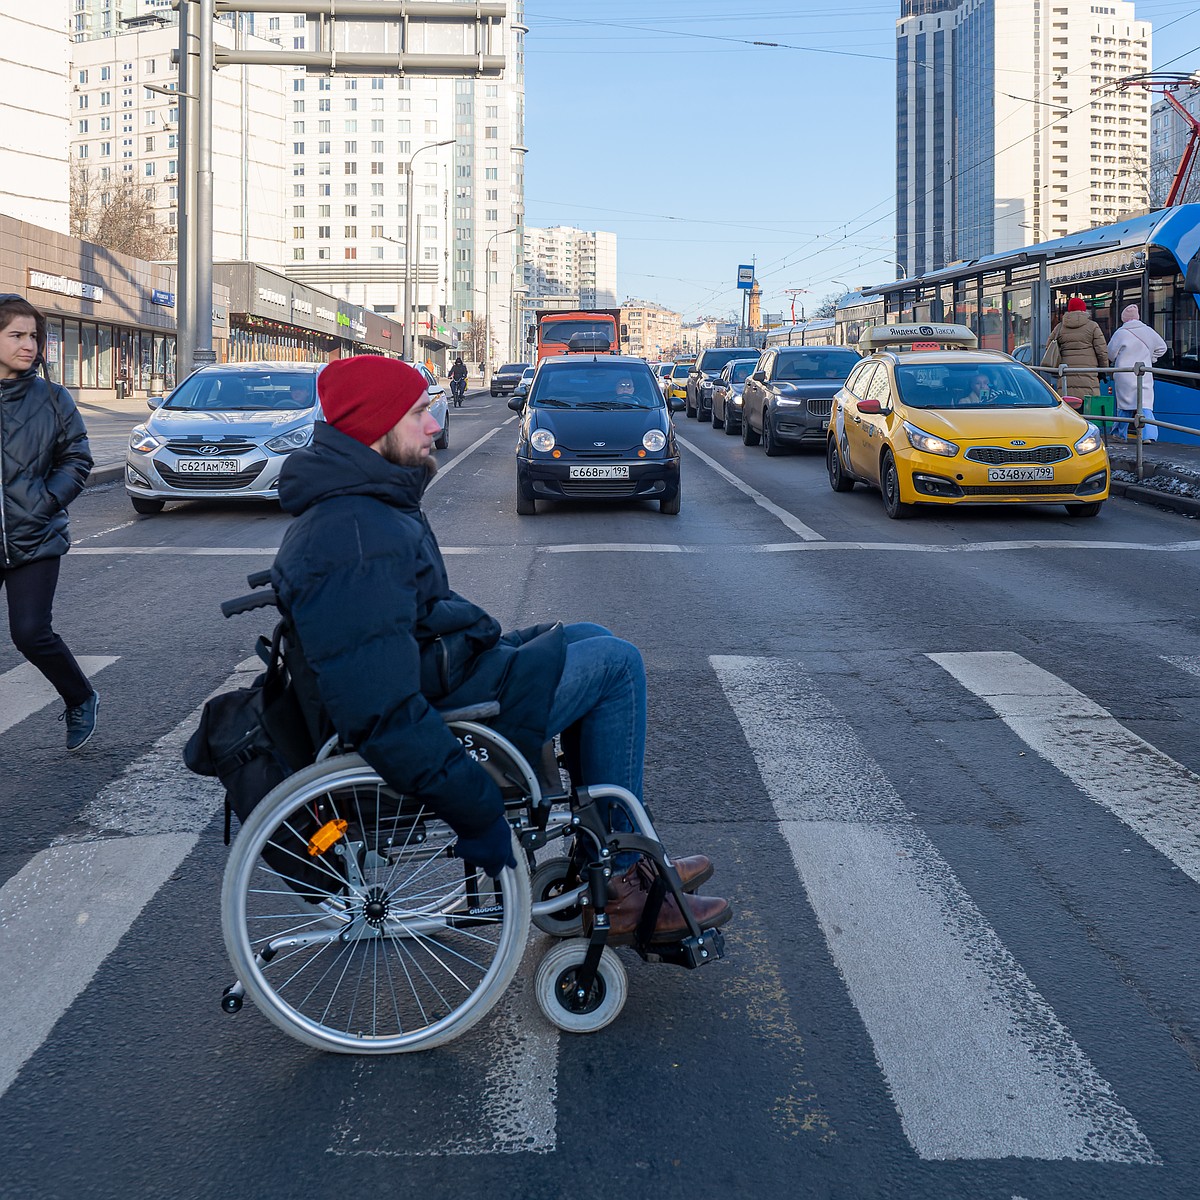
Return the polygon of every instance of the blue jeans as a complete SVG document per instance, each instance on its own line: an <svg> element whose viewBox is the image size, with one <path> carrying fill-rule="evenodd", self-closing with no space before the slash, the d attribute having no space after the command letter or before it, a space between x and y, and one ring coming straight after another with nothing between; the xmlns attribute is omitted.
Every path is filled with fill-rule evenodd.
<svg viewBox="0 0 1200 1200"><path fill-rule="evenodd" d="M1120 423L1113 422L1109 427L1109 434L1125 440L1129 429L1129 423L1135 415L1136 410L1124 410L1119 408L1115 410L1115 414L1118 418L1122 418Z"/></svg>
<svg viewBox="0 0 1200 1200"><path fill-rule="evenodd" d="M599 624L578 623L564 626L567 643L564 667L551 704L546 737L550 738L577 724L579 732L578 762L569 765L578 772L577 785L611 783L625 788L642 800L646 723L646 680L643 660L637 647L617 637ZM633 824L623 807L611 804L608 817L611 829L633 830ZM640 857L635 853L617 855L613 865L623 872Z"/></svg>

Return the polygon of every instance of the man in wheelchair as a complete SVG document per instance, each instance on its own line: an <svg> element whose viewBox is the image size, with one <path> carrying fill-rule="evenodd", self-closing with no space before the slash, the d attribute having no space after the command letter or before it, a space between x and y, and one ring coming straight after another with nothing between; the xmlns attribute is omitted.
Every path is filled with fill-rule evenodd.
<svg viewBox="0 0 1200 1200"><path fill-rule="evenodd" d="M332 361L319 375L317 387L326 423L317 422L310 447L292 453L280 474L279 499L293 517L273 566L272 582L315 676L320 701L338 733L396 791L419 797L452 827L458 838L455 853L495 876L513 863L511 834L499 788L445 726L438 712L497 700L501 712L491 723L533 762L549 739L562 733L570 770L575 784L616 784L642 799L646 711L645 665L637 648L595 624L547 624L505 634L490 614L452 591L436 539L421 508L422 493L437 467L431 451L441 426L430 414L426 379L404 363L373 355ZM653 881L653 870L637 853L617 855L607 908L613 944L633 939ZM701 929L718 927L732 916L727 900L688 894L685 900ZM651 941L672 942L687 932L687 920L668 893L655 922ZM673 860L685 893L713 874L710 859L697 855ZM633 829L625 809L613 803L609 815L610 829Z"/></svg>

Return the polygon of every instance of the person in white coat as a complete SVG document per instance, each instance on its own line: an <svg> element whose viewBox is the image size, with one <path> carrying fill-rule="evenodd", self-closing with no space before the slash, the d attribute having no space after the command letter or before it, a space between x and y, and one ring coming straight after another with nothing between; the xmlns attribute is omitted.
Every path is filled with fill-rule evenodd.
<svg viewBox="0 0 1200 1200"><path fill-rule="evenodd" d="M1152 328L1141 321L1138 306L1130 304L1121 311L1122 323L1107 344L1112 368L1133 368L1140 362L1147 368L1167 351L1167 344ZM1116 400L1117 416L1126 420L1111 427L1117 437L1127 437L1128 421L1138 409L1137 387L1138 377L1132 370L1114 374L1114 391ZM1142 377L1141 409L1146 418L1153 418L1153 375L1148 369ZM1146 424L1143 434L1143 441L1157 441L1157 426Z"/></svg>

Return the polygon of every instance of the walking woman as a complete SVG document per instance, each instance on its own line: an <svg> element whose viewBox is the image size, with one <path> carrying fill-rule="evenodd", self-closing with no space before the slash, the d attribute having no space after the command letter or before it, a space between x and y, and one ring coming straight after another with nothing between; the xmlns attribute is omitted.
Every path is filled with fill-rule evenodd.
<svg viewBox="0 0 1200 1200"><path fill-rule="evenodd" d="M68 750L78 750L94 732L99 697L64 642L52 629L52 608L62 555L69 549L67 506L79 495L93 464L85 426L68 391L41 375L46 339L46 320L42 313L17 294L0 294L0 586L6 593L11 638L15 646L49 681L64 700Z"/></svg>

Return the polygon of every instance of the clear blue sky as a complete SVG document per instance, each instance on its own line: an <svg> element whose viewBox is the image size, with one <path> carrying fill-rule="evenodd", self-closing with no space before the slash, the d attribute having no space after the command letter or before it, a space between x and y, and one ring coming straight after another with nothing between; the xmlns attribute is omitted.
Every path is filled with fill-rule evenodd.
<svg viewBox="0 0 1200 1200"><path fill-rule="evenodd" d="M894 51L899 1L856 3L747 0L744 8L729 0L526 0L527 43L526 66L526 222L535 227L563 224L617 232L619 295L655 300L692 318L741 310L735 268L756 259L765 312L791 312L787 288L808 289L795 298L797 318L829 294L894 277ZM1135 14L1154 23L1153 66L1182 71L1200 69L1200 6L1175 0L1136 0Z"/></svg>

